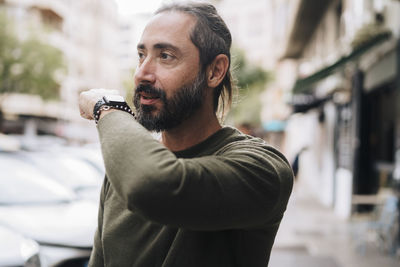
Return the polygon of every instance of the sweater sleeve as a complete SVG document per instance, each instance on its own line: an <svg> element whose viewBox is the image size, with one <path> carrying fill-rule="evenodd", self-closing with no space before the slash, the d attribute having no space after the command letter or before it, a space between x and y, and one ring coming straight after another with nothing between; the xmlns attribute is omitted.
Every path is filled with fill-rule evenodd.
<svg viewBox="0 0 400 267"><path fill-rule="evenodd" d="M104 266L103 250L102 241L102 234L103 218L104 200L105 196L106 186L107 179L105 177L102 187L100 197L100 202L98 214L98 225L95 234L94 239L94 243L89 262L88 266L91 267Z"/></svg>
<svg viewBox="0 0 400 267"><path fill-rule="evenodd" d="M111 185L126 203L128 208L157 223L194 230L214 230L249 227L267 223L276 223L280 220L290 194L292 183L292 172L285 159L273 149L269 149L259 144L240 145L233 149L228 149L221 155L213 155L189 159L178 158L170 151L156 140L139 124L128 114L121 112L112 112L100 120L98 127L107 176Z"/></svg>

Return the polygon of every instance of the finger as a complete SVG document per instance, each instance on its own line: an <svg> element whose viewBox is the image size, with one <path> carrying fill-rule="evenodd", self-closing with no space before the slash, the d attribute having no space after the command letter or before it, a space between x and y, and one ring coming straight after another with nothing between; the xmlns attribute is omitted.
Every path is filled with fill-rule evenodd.
<svg viewBox="0 0 400 267"><path fill-rule="evenodd" d="M79 103L78 101L81 118L82 117L86 119L92 119L93 117L92 111L95 101L98 97L94 96L93 95L93 94L87 91L80 93L79 98Z"/></svg>

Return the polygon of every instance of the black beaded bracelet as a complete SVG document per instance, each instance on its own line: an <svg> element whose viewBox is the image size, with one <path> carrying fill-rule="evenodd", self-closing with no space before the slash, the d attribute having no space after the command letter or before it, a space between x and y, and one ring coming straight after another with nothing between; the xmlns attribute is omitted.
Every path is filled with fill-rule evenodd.
<svg viewBox="0 0 400 267"><path fill-rule="evenodd" d="M95 121L96 125L97 124L101 114L101 111L105 110L116 109L126 112L127 112L133 116L135 116L134 112L131 109L125 101L112 101L108 100L106 96L105 96L97 102L94 107L93 112L93 117Z"/></svg>

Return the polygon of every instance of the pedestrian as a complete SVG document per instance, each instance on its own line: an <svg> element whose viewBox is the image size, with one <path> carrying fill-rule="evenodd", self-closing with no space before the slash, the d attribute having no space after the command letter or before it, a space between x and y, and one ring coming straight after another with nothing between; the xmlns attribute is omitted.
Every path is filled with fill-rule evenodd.
<svg viewBox="0 0 400 267"><path fill-rule="evenodd" d="M136 110L134 116L122 98L113 91L93 89L80 94L80 111L83 118L96 120L106 171L106 176L102 187L97 230L89 266L184 267L218 267L237 266L250 267L267 266L272 246L292 189L293 177L290 165L282 154L260 139L243 134L234 128L221 125L217 115L218 107L226 103L225 110L231 99L233 86L230 71L231 34L213 5L202 3L180 3L163 6L155 14L145 28L138 46L139 63L134 76L136 87L133 99ZM161 140L155 140L150 131L160 132Z"/></svg>

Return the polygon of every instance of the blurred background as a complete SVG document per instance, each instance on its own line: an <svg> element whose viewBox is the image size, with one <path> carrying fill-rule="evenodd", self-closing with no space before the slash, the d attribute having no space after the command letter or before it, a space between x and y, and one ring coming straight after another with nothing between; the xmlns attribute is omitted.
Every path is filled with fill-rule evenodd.
<svg viewBox="0 0 400 267"><path fill-rule="evenodd" d="M399 202L400 184L400 0L213 0L214 4L233 34L233 69L239 89L234 105L225 122L247 133L263 138L283 152L292 165L296 177L293 194L276 240L269 267L298 266L364 266L400 266ZM0 266L86 266L96 228L98 199L104 171L96 129L93 122L79 118L78 98L79 92L93 88L116 88L130 101L134 87L133 75L137 62L136 46L146 22L163 1L91 0L0 0L0 170Z"/></svg>

